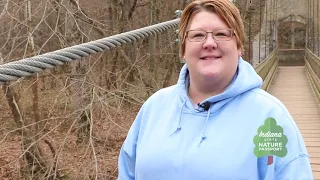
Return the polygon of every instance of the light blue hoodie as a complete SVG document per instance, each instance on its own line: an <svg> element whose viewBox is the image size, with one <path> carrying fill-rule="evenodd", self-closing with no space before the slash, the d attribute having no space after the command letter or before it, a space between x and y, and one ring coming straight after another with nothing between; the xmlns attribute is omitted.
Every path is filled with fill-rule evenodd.
<svg viewBox="0 0 320 180"><path fill-rule="evenodd" d="M309 180L313 179L309 158L303 139L294 121L285 106L276 98L260 89L262 81L250 64L240 58L237 72L230 86L223 93L209 98L203 102L208 101L212 104L207 112L202 108L194 109L192 103L187 94L187 88L189 80L187 65L182 68L177 85L160 90L151 96L143 105L129 131L120 153L119 160L119 180L230 180ZM258 133L258 128L263 125L267 117L273 117L279 126L283 127L283 134L287 137L288 141L286 145L287 153L284 157L273 156L273 161L272 165L267 165L268 156L258 157L254 154L255 144L253 140Z"/></svg>

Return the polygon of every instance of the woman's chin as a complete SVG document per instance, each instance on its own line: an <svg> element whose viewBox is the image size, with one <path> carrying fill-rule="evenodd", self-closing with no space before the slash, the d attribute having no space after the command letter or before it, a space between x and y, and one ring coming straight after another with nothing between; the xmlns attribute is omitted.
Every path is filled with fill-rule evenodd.
<svg viewBox="0 0 320 180"><path fill-rule="evenodd" d="M217 78L217 76L220 74L217 72L215 72L211 70L212 71L207 72L203 72L201 73L204 79L209 80Z"/></svg>

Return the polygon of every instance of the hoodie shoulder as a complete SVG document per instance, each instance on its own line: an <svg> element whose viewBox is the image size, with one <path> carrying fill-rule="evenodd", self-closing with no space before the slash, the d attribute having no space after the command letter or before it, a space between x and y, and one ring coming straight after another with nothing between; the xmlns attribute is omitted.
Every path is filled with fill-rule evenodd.
<svg viewBox="0 0 320 180"><path fill-rule="evenodd" d="M256 89L254 89L253 92L259 97L261 97L257 99L262 100L262 101L266 107L267 106L274 108L279 108L284 112L291 118L291 116L289 112L283 103L276 97L262 89L258 88Z"/></svg>

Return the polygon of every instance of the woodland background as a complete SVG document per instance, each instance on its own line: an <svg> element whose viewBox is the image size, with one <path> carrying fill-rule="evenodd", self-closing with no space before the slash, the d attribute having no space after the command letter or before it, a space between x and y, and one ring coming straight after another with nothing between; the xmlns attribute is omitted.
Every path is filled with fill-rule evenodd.
<svg viewBox="0 0 320 180"><path fill-rule="evenodd" d="M164 33L130 44L51 69L27 78L22 78L17 81L1 85L0 98L0 179L117 179L117 160L120 148L130 126L143 102L152 94L161 88L175 84L182 64L180 60L176 33L173 29ZM183 10L188 1L184 0L173 1L169 0L0 0L0 64L37 55L139 28L174 19L176 10ZM256 6L249 7L251 0L236 0L236 4L239 8L243 17L248 37L252 37L259 32L261 24L259 20L263 18L264 0L256 0ZM246 42L246 52L250 48Z"/></svg>

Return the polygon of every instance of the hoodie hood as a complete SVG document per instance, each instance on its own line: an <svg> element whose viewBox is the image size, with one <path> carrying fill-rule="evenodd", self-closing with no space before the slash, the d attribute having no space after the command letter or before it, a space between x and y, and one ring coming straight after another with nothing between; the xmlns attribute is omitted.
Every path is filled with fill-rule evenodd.
<svg viewBox="0 0 320 180"><path fill-rule="evenodd" d="M228 87L224 92L214 96L209 97L199 104L203 104L204 102L208 102L211 104L210 108L210 112L213 113L217 111L222 107L229 101L235 97L250 90L262 87L262 80L260 76L256 73L254 69L249 63L245 61L240 57L238 63L238 67L233 79L231 83ZM185 64L181 69L177 85L179 93L179 107L191 111L195 111L192 104L191 100L189 98L187 89L190 81L189 72L187 64ZM197 111L204 111L204 108L198 107Z"/></svg>

